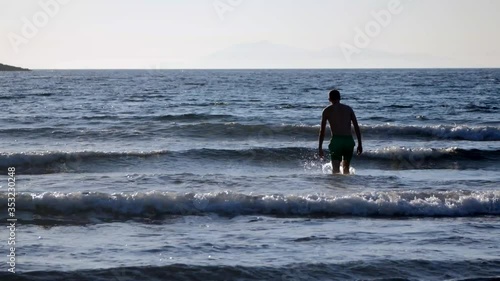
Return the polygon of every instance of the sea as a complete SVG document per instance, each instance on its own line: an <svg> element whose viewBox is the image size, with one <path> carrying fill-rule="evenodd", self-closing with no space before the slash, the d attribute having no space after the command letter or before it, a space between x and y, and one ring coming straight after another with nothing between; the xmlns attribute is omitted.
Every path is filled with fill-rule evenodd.
<svg viewBox="0 0 500 281"><path fill-rule="evenodd" d="M409 280L500 280L500 69L368 69L364 70L42 70L0 73L0 219L3 223L0 233L0 280ZM364 153L353 158L350 175L332 175L328 157L317 158L318 137L322 110L329 105L328 91L339 88L344 103L354 109L361 127ZM329 136L323 146L327 153Z"/></svg>

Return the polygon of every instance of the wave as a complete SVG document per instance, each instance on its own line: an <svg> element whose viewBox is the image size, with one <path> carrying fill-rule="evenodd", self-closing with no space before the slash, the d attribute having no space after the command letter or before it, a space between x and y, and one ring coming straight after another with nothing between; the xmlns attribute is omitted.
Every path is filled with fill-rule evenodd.
<svg viewBox="0 0 500 281"><path fill-rule="evenodd" d="M231 122L231 123L196 124L186 125L178 128L178 133L181 135L193 137L206 137L220 139L230 138L235 139L255 139L270 140L274 139L278 140L287 139L305 139L316 140L319 132L319 126L299 125L280 125L258 124L244 124Z"/></svg>
<svg viewBox="0 0 500 281"><path fill-rule="evenodd" d="M0 278L8 280L30 280L34 281L51 280L55 281L76 280L86 281L101 280L115 280L124 281L147 280L155 281L166 280L166 276L171 280L189 281L196 280L204 281L209 280L437 280L435 276L440 276L442 280L468 281L473 280L489 281L497 280L500 276L500 260L490 260L478 259L454 261L438 261L413 259L389 260L362 260L339 263L299 263L276 266L261 266L199 265L175 264L161 266L136 266L102 269L96 269L69 271L35 271L12 274L8 272L0 272Z"/></svg>
<svg viewBox="0 0 500 281"><path fill-rule="evenodd" d="M55 151L24 153L0 153L0 169L5 169L9 167L16 167L18 170L26 172L57 172L59 166L69 163L86 164L95 164L104 165L108 164L115 165L117 160L123 160L132 161L150 159L156 160L159 157L170 157L163 159L166 161L174 159L197 160L202 159L206 161L210 160L219 161L236 161L281 162L298 161L314 154L313 150L306 148L257 148L253 149L236 150L222 149L196 149L181 151L170 151L166 150L133 152L135 151L117 152L91 151L73 152Z"/></svg>
<svg viewBox="0 0 500 281"><path fill-rule="evenodd" d="M356 165L360 167L367 166L374 168L385 170L413 170L436 169L451 169L455 170L459 169L463 170L468 169L488 168L497 166L496 162L500 161L500 150L496 150L460 149L455 147L438 149L428 148L388 147L364 152L361 157L356 158Z"/></svg>
<svg viewBox="0 0 500 281"><path fill-rule="evenodd" d="M363 156L370 159L383 160L434 160L438 161L447 160L462 160L471 161L494 160L500 159L500 150L483 150L473 149L469 150L456 148L457 147L439 149L429 148L418 148L396 147L388 147L365 152Z"/></svg>
<svg viewBox="0 0 500 281"><path fill-rule="evenodd" d="M216 214L224 216L261 215L292 217L331 217L344 216L367 217L449 217L494 216L500 215L500 191L472 191L420 192L413 191L397 192L369 192L340 196L318 195L250 195L230 192L206 193L178 193L151 191L152 192L120 193L113 194L90 192L63 193L49 192L39 194L31 193L17 193L16 206L18 212L29 212L37 216L71 217L80 215L98 219L119 219L148 218L169 215L193 215ZM7 194L0 194L2 208L7 209Z"/></svg>
<svg viewBox="0 0 500 281"><path fill-rule="evenodd" d="M161 122L147 126L139 125L135 126L129 123L106 128L100 127L90 127L82 129L53 127L27 128L20 128L16 129L10 128L0 129L0 134L9 137L25 137L34 138L38 137L65 138L93 137L98 138L124 138L129 137L133 138L186 137L209 139L242 139L281 140L301 140L316 141L319 131L319 125L294 125L244 124L232 122L238 117L230 115L183 114L185 115L138 116L129 119L130 123L145 119ZM484 141L500 141L500 128L489 126L446 126L442 125L432 126L412 126L386 125L361 126L362 133L365 138L402 139L413 139L418 138L422 139ZM97 120L112 118L108 116L95 116L86 118ZM175 122L195 122L190 124L179 124Z"/></svg>
<svg viewBox="0 0 500 281"><path fill-rule="evenodd" d="M186 134L190 136L203 136L207 135L217 138L238 138L253 139L257 138L266 139L293 139L316 140L319 130L319 125L253 125L234 123L228 123L222 124L195 124L179 127L178 133L182 135ZM389 139L412 139L416 138L435 139L481 141L500 141L500 128L488 126L446 126L442 125L434 126L410 126L388 125L377 125L373 126L361 126L362 133L366 137L371 137Z"/></svg>
<svg viewBox="0 0 500 281"><path fill-rule="evenodd" d="M196 149L181 151L170 151L166 150L133 152L135 151L115 152L93 151L71 152L55 151L24 153L0 153L0 169L5 169L9 167L15 167L19 172L36 174L66 172L67 164L77 164L81 166L92 167L115 166L118 160L123 160L132 165L140 161L145 164L144 160L157 161L160 157L162 162L174 160L199 161L210 161L235 162L251 164L293 165L304 162L317 161L315 157L317 150L303 147L287 147L283 148L257 148L237 150L225 149ZM500 161L500 150L468 150L456 148L437 149L429 148L389 147L365 152L355 160L359 163L375 164L380 161L383 166L388 162L414 163L411 168L427 168L431 163L434 168L439 168L441 163L445 168L450 163L480 161Z"/></svg>
<svg viewBox="0 0 500 281"><path fill-rule="evenodd" d="M500 128L487 126L473 126L473 127L461 125L462 126L446 126L442 125L434 126L409 126L387 125L378 125L374 126L362 126L363 133L373 136L380 136L387 139L405 137L421 137L435 139L463 140L476 141L500 141Z"/></svg>
<svg viewBox="0 0 500 281"><path fill-rule="evenodd" d="M391 108L404 109L408 109L413 108L413 105L408 105L392 104L394 105L384 106L387 108Z"/></svg>
<svg viewBox="0 0 500 281"><path fill-rule="evenodd" d="M237 118L236 117L232 115L216 114L180 114L176 115L165 115L149 117L154 120L163 121L189 121L204 122L208 120L234 120Z"/></svg>
<svg viewBox="0 0 500 281"><path fill-rule="evenodd" d="M0 169L5 169L9 167L15 167L18 172L35 173L53 173L63 171L60 165L64 165L67 163L78 163L82 164L87 163L91 164L97 161L111 161L122 158L126 158L145 159L151 157L155 157L166 154L169 152L163 149L162 151L134 152L105 152L97 151L67 152L60 151L50 152L51 151L44 152L22 153L0 153Z"/></svg>
<svg viewBox="0 0 500 281"><path fill-rule="evenodd" d="M0 128L0 136L7 138L36 138L67 139L84 138L113 139L136 138L147 139L188 137L192 138L213 139L275 139L279 140L286 139L303 139L316 140L320 127L301 125L289 125L243 124L231 122L237 117L226 115L184 114L186 115L167 115L144 117L139 116L123 119L116 117L101 115L85 117L88 121L119 120L123 124L117 124L111 127L89 126L84 128L58 127L49 127ZM149 126L143 126L146 121L156 121L161 123L153 123ZM136 127L129 122L142 121ZM176 122L184 122L189 124L180 124Z"/></svg>
<svg viewBox="0 0 500 281"><path fill-rule="evenodd" d="M112 115L107 114L103 115L92 115L79 117L83 120L128 120L161 121L180 121L189 122L187 121L204 122L210 120L235 120L238 118L236 116L225 114L205 114L189 113L184 114L177 114L155 115L132 115L128 116ZM68 118L62 118L65 119L70 119Z"/></svg>
<svg viewBox="0 0 500 281"><path fill-rule="evenodd" d="M303 88L302 91L307 93L310 92L324 91L326 90L321 88L315 87L305 87L307 88Z"/></svg>
<svg viewBox="0 0 500 281"><path fill-rule="evenodd" d="M465 105L465 110L469 112L491 113L497 113L499 108L495 106L484 105L480 105L472 103L471 103L466 106Z"/></svg>

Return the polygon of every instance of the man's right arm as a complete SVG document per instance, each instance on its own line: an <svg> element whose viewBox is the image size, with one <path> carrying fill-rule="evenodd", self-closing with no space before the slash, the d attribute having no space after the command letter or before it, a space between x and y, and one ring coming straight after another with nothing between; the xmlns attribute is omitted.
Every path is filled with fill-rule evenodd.
<svg viewBox="0 0 500 281"><path fill-rule="evenodd" d="M357 154L359 155L362 154L363 151L362 142L361 132L359 127L355 113L352 110L351 115L351 119L354 127L358 142Z"/></svg>

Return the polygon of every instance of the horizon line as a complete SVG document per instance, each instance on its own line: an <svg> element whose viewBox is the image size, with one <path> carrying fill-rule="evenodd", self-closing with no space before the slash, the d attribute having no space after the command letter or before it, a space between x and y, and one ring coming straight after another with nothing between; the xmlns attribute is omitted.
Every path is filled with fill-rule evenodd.
<svg viewBox="0 0 500 281"><path fill-rule="evenodd" d="M27 68L34 71L39 70L91 70L95 71L100 70L120 70L124 71L143 70L153 71L170 70L424 70L428 69L445 70L475 69L500 69L500 66L496 67L369 67L337 68L270 68L260 68L262 67L254 68Z"/></svg>

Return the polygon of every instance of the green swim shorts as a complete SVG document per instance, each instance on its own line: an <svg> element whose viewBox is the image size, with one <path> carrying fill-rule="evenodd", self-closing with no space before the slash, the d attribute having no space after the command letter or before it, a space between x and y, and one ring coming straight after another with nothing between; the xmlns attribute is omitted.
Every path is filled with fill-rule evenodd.
<svg viewBox="0 0 500 281"><path fill-rule="evenodd" d="M333 136L331 140L329 145L329 149L331 156L332 161L336 160L338 161L342 161L342 157L346 161L350 163L353 155L353 151L355 144L354 140L352 136Z"/></svg>

